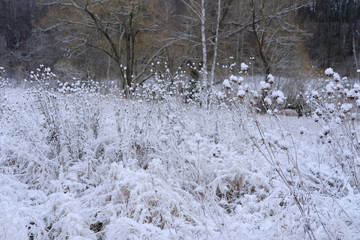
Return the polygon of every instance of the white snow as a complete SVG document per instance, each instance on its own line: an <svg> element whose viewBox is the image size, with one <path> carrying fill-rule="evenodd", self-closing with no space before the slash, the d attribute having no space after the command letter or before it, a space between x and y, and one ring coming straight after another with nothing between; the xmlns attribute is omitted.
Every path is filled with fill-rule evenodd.
<svg viewBox="0 0 360 240"><path fill-rule="evenodd" d="M223 82L223 86L226 88L230 89L231 87L231 85L228 79L225 79Z"/></svg>
<svg viewBox="0 0 360 240"><path fill-rule="evenodd" d="M353 105L350 103L345 103L341 105L341 109L343 113L351 112L349 111L352 109Z"/></svg>
<svg viewBox="0 0 360 240"><path fill-rule="evenodd" d="M311 92L311 96L314 98L319 98L319 92L315 90L312 90Z"/></svg>
<svg viewBox="0 0 360 240"><path fill-rule="evenodd" d="M234 75L231 75L230 77L230 81L237 83L238 81L238 77Z"/></svg>
<svg viewBox="0 0 360 240"><path fill-rule="evenodd" d="M237 96L241 98L245 97L246 93L243 87L241 85L238 89Z"/></svg>
<svg viewBox="0 0 360 240"><path fill-rule="evenodd" d="M339 81L341 80L341 78L339 74L337 73L333 73L333 76L334 80Z"/></svg>
<svg viewBox="0 0 360 240"><path fill-rule="evenodd" d="M272 93L272 97L276 99L280 98L281 99L285 99L284 93L282 91L278 90L277 90Z"/></svg>
<svg viewBox="0 0 360 240"><path fill-rule="evenodd" d="M333 69L331 68L327 68L325 71L325 75L332 76L334 73Z"/></svg>
<svg viewBox="0 0 360 240"><path fill-rule="evenodd" d="M271 89L269 88L271 87L270 84L264 81L261 81L260 84L260 88L263 90Z"/></svg>
<svg viewBox="0 0 360 240"><path fill-rule="evenodd" d="M270 97L266 97L265 96L264 101L267 105L271 105L272 103L272 101Z"/></svg>
<svg viewBox="0 0 360 240"><path fill-rule="evenodd" d="M353 87L354 90L356 91L360 91L360 84L355 83Z"/></svg>
<svg viewBox="0 0 360 240"><path fill-rule="evenodd" d="M240 84L244 81L244 77L240 76L238 78L238 83L240 83Z"/></svg>
<svg viewBox="0 0 360 240"><path fill-rule="evenodd" d="M267 79L270 84L274 83L274 79L275 79L273 75L271 74L270 73L267 77Z"/></svg>
<svg viewBox="0 0 360 240"><path fill-rule="evenodd" d="M242 64L241 62L241 71L247 71L249 67L247 64L243 62Z"/></svg>
<svg viewBox="0 0 360 240"><path fill-rule="evenodd" d="M330 94L334 93L335 84L332 82L330 82L325 88L327 93Z"/></svg>
<svg viewBox="0 0 360 240"><path fill-rule="evenodd" d="M241 105L221 104L208 108L182 103L174 99L155 101L124 99L117 96L77 91L69 93L61 93L11 88L1 88L0 100L0 238L5 239L63 239L266 239L309 239L311 235L318 239L357 239L360 235L360 197L352 173L359 170L359 155L354 144L360 133L358 124L349 124L340 118L338 123L321 118L337 107L344 112L354 111L350 103L319 105L317 123L310 117L297 118L278 115L258 115ZM271 105L271 98L285 100L283 92L275 91L266 99ZM237 96L245 96L245 88L239 86ZM231 86L228 80L223 83L225 87ZM348 162L355 162L350 170ZM351 126L356 126L351 131L347 132ZM333 145L326 143L336 141Z"/></svg>

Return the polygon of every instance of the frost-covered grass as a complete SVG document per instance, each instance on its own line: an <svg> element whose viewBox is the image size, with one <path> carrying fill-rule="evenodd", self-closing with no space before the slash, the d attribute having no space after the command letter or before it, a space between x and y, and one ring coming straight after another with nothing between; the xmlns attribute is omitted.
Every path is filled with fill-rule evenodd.
<svg viewBox="0 0 360 240"><path fill-rule="evenodd" d="M357 184L359 165L359 147L349 142L350 136L345 135L349 129L348 122L327 122L306 118L287 117L272 115L258 115L242 105L217 104L207 109L169 99L162 101L128 100L109 95L105 96L95 93L56 93L47 91L1 88L0 101L0 239L234 239L360 239L360 196ZM326 126L330 126L333 141L337 144L332 148L323 135ZM359 136L359 124L354 123L351 129L352 136Z"/></svg>

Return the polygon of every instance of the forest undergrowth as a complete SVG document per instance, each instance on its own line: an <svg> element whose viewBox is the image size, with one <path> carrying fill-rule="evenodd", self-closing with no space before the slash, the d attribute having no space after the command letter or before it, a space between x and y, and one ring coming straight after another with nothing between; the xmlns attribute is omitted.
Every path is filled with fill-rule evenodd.
<svg viewBox="0 0 360 240"><path fill-rule="evenodd" d="M26 89L1 86L0 102L0 239L294 239L360 239L360 176L359 84L349 85L328 68L324 91L311 90L307 92L307 103L313 114L302 118L280 115L280 109L286 98L282 92L271 88L274 79L271 75L261 85L261 91L257 94L242 83L243 78L233 76L223 82L222 89L210 98L198 95L203 104L185 103L173 97L158 99L139 97L125 98L77 85L79 91L68 91L63 83L59 92L44 87ZM259 114L264 108L267 113Z"/></svg>

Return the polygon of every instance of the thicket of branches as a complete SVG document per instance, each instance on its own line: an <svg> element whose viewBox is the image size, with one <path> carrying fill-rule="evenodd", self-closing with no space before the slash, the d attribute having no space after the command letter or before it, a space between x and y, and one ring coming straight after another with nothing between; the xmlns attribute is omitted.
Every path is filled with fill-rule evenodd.
<svg viewBox="0 0 360 240"><path fill-rule="evenodd" d="M206 78L207 85L215 83L214 76L222 76L223 72L222 66L236 63L233 72L240 69L239 62L252 63L253 73L266 76L270 73L284 76L294 74L295 70L302 73L313 73L318 67L324 68L331 66L348 75L355 75L359 59L359 1L325 1L321 0L305 1L300 0L294 1L249 0L245 1L221 0L152 0L148 1L136 0L108 1L86 0L61 0L47 1L43 0L17 1L0 0L1 59L0 64L6 67L8 75L19 82L31 70L42 64L49 66L59 74L86 79L90 78L104 81L108 80L115 81L119 89L130 88L142 83L153 76L154 72L150 72L150 65L159 60L167 62L170 73L174 75L179 68L196 81Z"/></svg>

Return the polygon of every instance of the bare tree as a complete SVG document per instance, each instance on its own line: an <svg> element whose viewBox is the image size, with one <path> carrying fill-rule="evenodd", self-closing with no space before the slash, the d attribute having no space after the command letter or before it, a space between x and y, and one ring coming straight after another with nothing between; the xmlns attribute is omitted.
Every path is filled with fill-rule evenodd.
<svg viewBox="0 0 360 240"><path fill-rule="evenodd" d="M168 42L157 47L155 44L145 52L142 45L146 36L151 36L159 30L152 17L152 13L149 10L149 1L136 0L130 1L123 0L115 1L101 1L93 0L89 1L71 0L57 0L46 3L49 5L55 6L64 10L59 17L56 26L61 29L63 36L63 41L67 43L71 50L69 57L74 55L83 53L87 47L96 49L109 57L116 66L119 78L118 86L122 89L129 89L148 78L146 74L152 60L161 53L161 51L173 42ZM74 35L74 29L78 30Z"/></svg>
<svg viewBox="0 0 360 240"><path fill-rule="evenodd" d="M190 23L189 33L184 32L189 42L195 47L197 46L201 51L201 58L200 60L202 69L201 74L203 82L202 85L208 88L213 84L218 64L219 52L221 44L226 40L226 32L230 30L228 28L227 17L230 16L229 12L235 1L231 0L205 1L207 0L182 0L182 3L185 5L188 12L183 15L184 22Z"/></svg>
<svg viewBox="0 0 360 240"><path fill-rule="evenodd" d="M203 81L207 81L208 71L207 47L206 26L206 0L182 0L182 1L186 6L191 13L193 13L194 18L195 22L198 21L200 22L201 35L200 37L201 41L202 57L202 67L201 72ZM193 35L187 37L191 38L197 38L199 37ZM187 16L188 19L191 16Z"/></svg>
<svg viewBox="0 0 360 240"><path fill-rule="evenodd" d="M220 0L218 0L217 13L216 27L215 34L214 47L213 56L213 60L211 68L210 81L210 85L213 85L214 82L215 72L216 65L218 52L219 36L221 13L221 9L222 1Z"/></svg>
<svg viewBox="0 0 360 240"><path fill-rule="evenodd" d="M4 60L7 59L8 68L8 72L18 81L20 77L19 75L21 70L20 69L26 65L23 58L23 55L30 51L26 46L26 41L31 36L33 27L32 22L34 11L34 0L30 0L26 1L22 0L16 1L4 0L0 0L0 34L3 35L5 46L4 52L6 57L2 56Z"/></svg>
<svg viewBox="0 0 360 240"><path fill-rule="evenodd" d="M257 54L263 67L264 72L266 76L272 72L273 68L279 67L285 61L289 61L291 54L296 52L296 47L306 33L301 29L298 26L295 21L296 11L304 6L300 4L300 1L281 1L259 0L248 0L249 8L251 14L250 17L250 26L248 29L252 34L256 44Z"/></svg>

